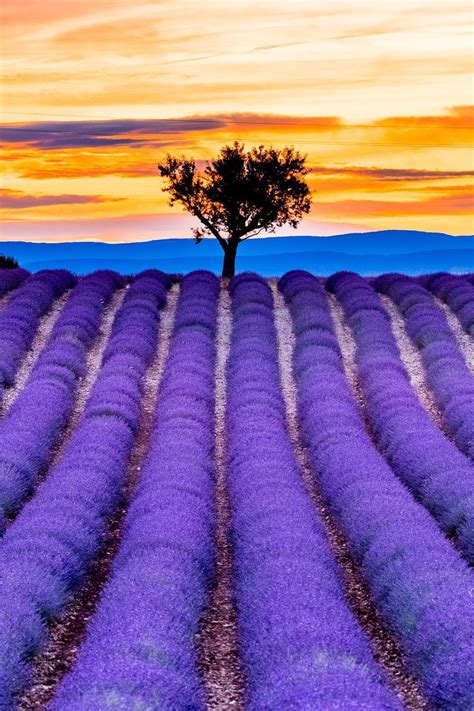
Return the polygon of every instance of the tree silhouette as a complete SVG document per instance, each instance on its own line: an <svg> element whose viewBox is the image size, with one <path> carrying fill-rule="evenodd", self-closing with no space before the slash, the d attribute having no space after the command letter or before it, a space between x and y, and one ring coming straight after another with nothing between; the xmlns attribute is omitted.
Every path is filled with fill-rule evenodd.
<svg viewBox="0 0 474 711"><path fill-rule="evenodd" d="M262 146L245 151L243 143L235 142L222 148L217 158L208 163L203 172L198 173L194 159L176 158L168 154L165 160L157 166L161 175L168 181L164 190L170 194L170 205L179 202L193 215L199 219L203 226L192 229L197 243L207 236L215 237L224 251L222 277L228 277L234 275L236 254L239 244L263 231L274 232L276 227L289 223L292 227L296 227L302 216L310 211L311 199L310 191L305 179L308 170L305 165L306 158L289 146L279 150Z"/></svg>

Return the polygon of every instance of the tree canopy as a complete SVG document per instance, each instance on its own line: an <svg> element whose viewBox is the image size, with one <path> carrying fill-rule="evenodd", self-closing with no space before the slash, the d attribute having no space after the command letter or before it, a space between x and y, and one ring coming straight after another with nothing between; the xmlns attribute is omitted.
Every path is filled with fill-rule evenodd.
<svg viewBox="0 0 474 711"><path fill-rule="evenodd" d="M308 172L305 162L306 158L291 147L286 147L281 150L262 146L246 151L243 144L235 142L222 148L217 158L209 162L200 173L194 159L178 158L169 155L158 166L161 176L167 181L164 190L169 193L171 206L178 201L202 224L193 231L197 244L206 236L216 237L224 252L223 276L230 276L234 273L237 248L240 243L264 231L273 233L277 227L287 224L296 227L302 216L310 210L311 196L305 177Z"/></svg>

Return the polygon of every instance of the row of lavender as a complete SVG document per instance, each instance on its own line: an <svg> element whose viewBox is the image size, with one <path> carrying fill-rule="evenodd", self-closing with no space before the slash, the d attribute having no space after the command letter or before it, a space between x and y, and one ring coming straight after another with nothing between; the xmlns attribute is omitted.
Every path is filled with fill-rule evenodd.
<svg viewBox="0 0 474 711"><path fill-rule="evenodd" d="M29 276L29 272L20 268L16 268L14 269L2 269L0 272L0 298L3 297L17 287Z"/></svg>
<svg viewBox="0 0 474 711"><path fill-rule="evenodd" d="M409 278L398 274L387 274L376 279L375 285L378 290L388 295L397 305L403 315L408 333L420 351L427 376L427 381L443 414L446 424L452 433L460 449L474 460L474 381L445 316L430 293L420 284Z"/></svg>
<svg viewBox="0 0 474 711"><path fill-rule="evenodd" d="M112 272L97 272L81 280L73 289L54 326L49 339L39 356L25 385L0 424L0 535L4 531L8 515L15 513L34 485L40 473L46 465L71 412L79 379L85 375L87 353L98 332L103 313L115 290L121 283L120 277ZM17 299L12 299L11 307L17 306Z"/></svg>
<svg viewBox="0 0 474 711"><path fill-rule="evenodd" d="M0 403L3 397L4 390L13 384L19 364L31 345L39 324L40 318L48 311L55 300L76 283L76 278L67 271L57 270L40 272L24 280L24 275L15 271L17 276L9 277L9 270L3 270L7 275L0 274L0 293L15 288L5 307L0 310Z"/></svg>
<svg viewBox="0 0 474 711"><path fill-rule="evenodd" d="M439 429L421 404L410 383L408 374L401 361L398 347L391 328L390 318L376 292L365 279L351 273L339 273L327 280L326 288L335 293L343 308L357 346L357 361L359 378L365 398L368 416L379 447L392 468L435 517L448 535L456 535L468 560L474 563L474 466Z"/></svg>
<svg viewBox="0 0 474 711"><path fill-rule="evenodd" d="M51 708L72 711L95 709L196 709L204 707L204 697L198 675L193 639L204 604L214 565L214 529L215 525L213 448L214 388L216 311L219 286L218 280L212 274L196 272L184 278L178 303L170 352L161 383L149 453L143 468L137 490L127 515L121 544L112 572L73 669L60 688Z"/></svg>
<svg viewBox="0 0 474 711"><path fill-rule="evenodd" d="M280 287L293 317L296 340L294 362L302 436L325 499L346 538L379 610L403 647L410 669L422 684L425 694L437 708L469 709L474 702L472 639L474 635L473 581L471 572L423 506L419 505L393 472L370 438L344 375L340 352L324 291L318 280L305 272L293 272L280 279ZM328 283L336 288L340 278L335 277Z"/></svg>
<svg viewBox="0 0 474 711"><path fill-rule="evenodd" d="M278 709L293 708L316 709L399 709L400 703L388 687L371 655L368 643L345 600L337 564L331 552L323 524L305 489L287 429L285 406L282 397L271 291L264 280L254 275L242 275L234 279L231 287L234 322L228 369L228 422L229 444L228 469L234 554L235 594L242 654L248 686L247 705L249 709Z"/></svg>
<svg viewBox="0 0 474 711"><path fill-rule="evenodd" d="M47 622L56 617L85 574L88 564L100 547L108 520L117 506L129 456L139 426L144 374L155 352L159 320L159 309L165 304L167 280L157 272L138 276L127 293L114 321L111 335L102 359L102 365L79 424L67 444L63 455L0 541L0 709L12 708L14 694L21 690L27 680L30 660L40 649L47 630ZM86 308L81 314L93 333L92 312ZM109 290L117 276L106 278L101 274L102 288L107 281ZM70 341L77 346L77 337Z"/></svg>
<svg viewBox="0 0 474 711"><path fill-rule="evenodd" d="M451 310L455 313L466 332L474 338L474 278L469 279L449 274L441 273L442 274L429 275L420 279L420 283L426 287L433 293L448 305Z"/></svg>

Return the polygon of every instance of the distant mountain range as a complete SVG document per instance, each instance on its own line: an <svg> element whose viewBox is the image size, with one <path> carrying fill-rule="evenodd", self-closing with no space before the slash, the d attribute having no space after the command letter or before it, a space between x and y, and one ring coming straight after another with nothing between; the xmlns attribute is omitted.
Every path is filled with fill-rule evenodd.
<svg viewBox="0 0 474 711"><path fill-rule="evenodd" d="M240 246L237 259L237 271L256 271L265 276L277 276L291 269L305 269L315 274L324 276L340 270L352 270L366 276L383 272L398 271L412 275L437 271L447 271L457 273L474 271L474 235L456 236L418 231L385 230L376 232L347 234L328 237L308 236L273 237L250 239ZM35 243L13 241L0 243L0 252L15 257L22 267L34 271L46 268L65 268L80 274L103 268L113 269L121 273L134 273L152 267L173 273L183 273L196 269L208 269L220 274L223 253L215 239L209 239L196 246L191 239L169 239L130 243L110 244L95 242Z"/></svg>

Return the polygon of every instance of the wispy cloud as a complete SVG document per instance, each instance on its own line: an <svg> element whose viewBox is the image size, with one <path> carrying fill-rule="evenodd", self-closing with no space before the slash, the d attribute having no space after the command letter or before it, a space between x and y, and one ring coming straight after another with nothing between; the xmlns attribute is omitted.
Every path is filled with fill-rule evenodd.
<svg viewBox="0 0 474 711"><path fill-rule="evenodd" d="M196 131L207 132L221 128L225 125L225 121L215 118L186 118L182 119L121 120L99 121L70 121L38 122L12 125L4 124L0 130L1 140L5 143L19 143L45 150L51 150L69 148L91 148L125 146L166 145L166 142L160 141L160 136L178 135L192 133Z"/></svg>
<svg viewBox="0 0 474 711"><path fill-rule="evenodd" d="M387 129L399 126L407 129L422 128L426 126L448 128L474 128L474 104L450 106L448 113L413 115L392 116L379 119L373 122L374 126Z"/></svg>
<svg viewBox="0 0 474 711"><path fill-rule="evenodd" d="M283 42L271 44L263 45L252 48L249 52L267 51L268 50L279 49L288 47L297 46L307 45L309 42L294 41L292 42Z"/></svg>
<svg viewBox="0 0 474 711"><path fill-rule="evenodd" d="M5 29L2 38L5 69L4 104L20 115L37 107L40 96L42 109L71 114L99 110L118 116L150 116L158 109L162 117L204 111L215 113L234 110L237 105L248 110L314 114L320 105L349 117L380 116L384 111L421 114L440 109L445 103L463 103L471 93L470 62L471 47L466 29L472 12L468 2L441 3L437 0L399 0L383 3L372 0L359 0L356 13L350 0L292 0L263 0L257 3L241 2L219 3L214 0L178 3L167 0L82 0L76 3L71 0L3 0L0 9ZM187 63L194 70L182 76Z"/></svg>
<svg viewBox="0 0 474 711"><path fill-rule="evenodd" d="M315 175L351 175L361 177L367 177L382 181L398 181L402 182L413 181L427 181L455 179L474 176L474 170L431 170L403 168L404 169L392 168L353 166L342 167L334 166L315 166L310 169Z"/></svg>
<svg viewBox="0 0 474 711"><path fill-rule="evenodd" d="M30 195L17 191L4 189L0 191L0 207L4 209L24 209L57 205L71 205L107 202L111 200L118 200L121 198L112 198L94 195L93 196L85 195L64 194L58 195Z"/></svg>

